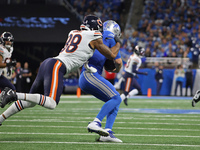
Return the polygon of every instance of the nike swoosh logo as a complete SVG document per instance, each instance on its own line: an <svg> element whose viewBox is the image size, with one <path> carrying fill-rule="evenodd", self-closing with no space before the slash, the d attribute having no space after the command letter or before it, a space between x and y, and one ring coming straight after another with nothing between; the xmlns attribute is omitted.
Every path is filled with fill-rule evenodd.
<svg viewBox="0 0 200 150"><path fill-rule="evenodd" d="M7 93L7 95L10 95L12 93L9 93L13 91L11 90L10 89Z"/></svg>

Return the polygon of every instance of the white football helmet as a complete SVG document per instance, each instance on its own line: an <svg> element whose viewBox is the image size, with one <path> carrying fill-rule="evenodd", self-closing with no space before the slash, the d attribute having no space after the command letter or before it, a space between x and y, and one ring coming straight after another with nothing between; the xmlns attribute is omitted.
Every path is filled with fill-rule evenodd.
<svg viewBox="0 0 200 150"><path fill-rule="evenodd" d="M103 25L103 31L110 31L111 32L116 36L120 37L121 35L121 31L120 27L115 21L111 20L108 20L104 22Z"/></svg>

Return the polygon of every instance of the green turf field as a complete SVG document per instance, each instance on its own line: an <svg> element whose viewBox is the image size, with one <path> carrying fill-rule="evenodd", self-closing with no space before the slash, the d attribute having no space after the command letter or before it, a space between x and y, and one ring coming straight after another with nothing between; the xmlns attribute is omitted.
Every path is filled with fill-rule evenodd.
<svg viewBox="0 0 200 150"><path fill-rule="evenodd" d="M121 139L124 143L110 143L96 142L95 140L99 136L94 133L88 133L86 128L89 121L92 121L95 117L103 104L104 103L94 98L85 98L62 97L60 102L55 110L50 110L37 106L33 108L24 110L6 120L0 128L0 150L7 150L56 150L103 150L107 149L112 150L133 150L131 149L138 150L153 149L162 150L164 149L187 150L193 149L200 150L200 113L198 109L200 109L200 102L195 108L191 107L191 100L149 99L148 98L142 99L130 99L128 108L122 103L115 123L113 129L115 136ZM0 114L9 107L7 105L4 109L0 109ZM105 123L104 119L102 125L104 128Z"/></svg>

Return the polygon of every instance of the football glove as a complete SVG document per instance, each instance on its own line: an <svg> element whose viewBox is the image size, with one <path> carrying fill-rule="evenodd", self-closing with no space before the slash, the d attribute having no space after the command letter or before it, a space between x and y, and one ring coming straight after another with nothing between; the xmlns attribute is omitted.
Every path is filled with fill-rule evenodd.
<svg viewBox="0 0 200 150"><path fill-rule="evenodd" d="M9 68L13 66L14 68L16 65L16 60L13 60L7 63L6 64L7 67Z"/></svg>
<svg viewBox="0 0 200 150"><path fill-rule="evenodd" d="M117 36L115 36L114 39L116 43L119 42L122 47L122 43L119 37Z"/></svg>

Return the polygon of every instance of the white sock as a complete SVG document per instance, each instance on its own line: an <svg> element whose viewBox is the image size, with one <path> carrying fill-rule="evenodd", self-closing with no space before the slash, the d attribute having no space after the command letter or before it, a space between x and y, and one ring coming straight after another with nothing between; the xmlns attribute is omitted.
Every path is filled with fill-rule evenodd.
<svg viewBox="0 0 200 150"><path fill-rule="evenodd" d="M0 115L0 123L1 125L3 121L4 121L11 116L26 108L29 108L35 106L35 104L25 101L19 100L15 102L8 108Z"/></svg>
<svg viewBox="0 0 200 150"><path fill-rule="evenodd" d="M25 93L18 93L17 91L16 95L17 93L17 98L21 100L24 100L25 98Z"/></svg>
<svg viewBox="0 0 200 150"><path fill-rule="evenodd" d="M48 96L46 96L39 94L35 94L19 93L17 92L18 99L20 99L33 103L37 104L49 109L54 109L56 106L57 105L54 99Z"/></svg>
<svg viewBox="0 0 200 150"><path fill-rule="evenodd" d="M116 89L120 89L120 86L122 82L124 79L122 76L119 80L114 86Z"/></svg>
<svg viewBox="0 0 200 150"><path fill-rule="evenodd" d="M122 101L126 98L125 94L121 94L120 96L122 100Z"/></svg>
<svg viewBox="0 0 200 150"><path fill-rule="evenodd" d="M134 89L128 93L127 98L131 98L130 97L138 94L138 90L136 89Z"/></svg>
<svg viewBox="0 0 200 150"><path fill-rule="evenodd" d="M111 129L109 128L104 129L107 131L111 131Z"/></svg>
<svg viewBox="0 0 200 150"><path fill-rule="evenodd" d="M102 123L101 122L98 118L95 118L94 121Z"/></svg>

